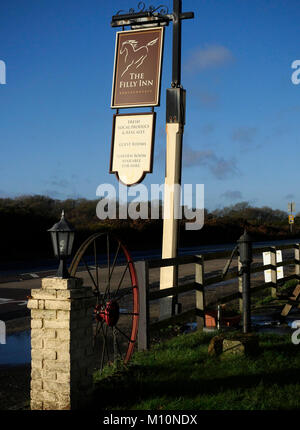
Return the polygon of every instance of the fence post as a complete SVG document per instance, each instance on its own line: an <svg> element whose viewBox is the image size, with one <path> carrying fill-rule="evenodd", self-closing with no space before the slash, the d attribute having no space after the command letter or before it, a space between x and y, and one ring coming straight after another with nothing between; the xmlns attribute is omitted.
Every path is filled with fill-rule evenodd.
<svg viewBox="0 0 300 430"><path fill-rule="evenodd" d="M272 285L270 290L271 296L271 297L275 298L277 293L277 265L276 250L276 246L272 246L270 250L271 254L270 256L271 258L271 265L273 266L271 269L271 281L273 285Z"/></svg>
<svg viewBox="0 0 300 430"><path fill-rule="evenodd" d="M298 279L300 279L300 244L298 243L294 245L294 249L295 267L295 274Z"/></svg>
<svg viewBox="0 0 300 430"><path fill-rule="evenodd" d="M239 301L239 310L241 313L242 315L243 311L243 295L242 297L243 289L243 278L241 270L242 268L242 264L240 258L240 256L238 256L238 274L239 272L238 281L238 290L240 294Z"/></svg>
<svg viewBox="0 0 300 430"><path fill-rule="evenodd" d="M205 326L205 302L204 279L204 261L202 255L195 256L196 260L195 265L195 273L196 295L196 313L197 329L202 331Z"/></svg>
<svg viewBox="0 0 300 430"><path fill-rule="evenodd" d="M138 339L138 351L148 350L150 345L149 332L149 276L149 270L147 261L140 261L136 263L135 262L135 266L138 279L139 293L139 316Z"/></svg>
<svg viewBox="0 0 300 430"><path fill-rule="evenodd" d="M242 266L243 291L242 295L243 301L243 333L249 333L251 330L251 295L250 291L251 285L251 264L253 260L252 255L252 242L251 238L245 228L243 235L237 240L240 259Z"/></svg>

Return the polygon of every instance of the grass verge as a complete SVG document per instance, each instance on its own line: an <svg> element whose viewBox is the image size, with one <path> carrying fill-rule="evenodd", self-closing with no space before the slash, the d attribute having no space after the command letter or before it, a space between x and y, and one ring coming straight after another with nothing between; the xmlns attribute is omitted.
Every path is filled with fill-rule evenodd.
<svg viewBox="0 0 300 430"><path fill-rule="evenodd" d="M238 357L229 357L225 359L209 356L207 352L209 341L213 335L196 332L186 335L179 335L172 339L154 346L151 351L135 354L129 366L124 367L120 363L106 370L102 376L95 374L96 383L95 400L95 406L110 410L272 410L295 409L300 407L300 346L292 344L290 336L282 336L266 334L259 335L260 353L254 358L244 356Z"/></svg>

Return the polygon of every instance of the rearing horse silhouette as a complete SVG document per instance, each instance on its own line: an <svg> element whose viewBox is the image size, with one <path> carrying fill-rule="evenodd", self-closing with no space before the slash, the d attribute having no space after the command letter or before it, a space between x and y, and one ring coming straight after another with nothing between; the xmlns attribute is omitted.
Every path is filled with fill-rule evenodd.
<svg viewBox="0 0 300 430"><path fill-rule="evenodd" d="M121 75L121 77L132 67L139 68L143 63L147 57L149 51L149 47L155 45L158 39L158 37L145 45L140 47L136 49L139 43L135 40L127 40L123 42L121 48L120 53L121 55L125 53L125 57L124 61L127 66Z"/></svg>

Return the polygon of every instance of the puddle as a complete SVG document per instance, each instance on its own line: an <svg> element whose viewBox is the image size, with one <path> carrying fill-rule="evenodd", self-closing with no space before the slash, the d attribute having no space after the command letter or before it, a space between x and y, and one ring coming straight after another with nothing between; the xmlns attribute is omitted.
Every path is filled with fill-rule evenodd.
<svg viewBox="0 0 300 430"><path fill-rule="evenodd" d="M267 315L263 314L261 315L252 315L251 318L251 325L254 326L262 327L271 326L275 327L280 325L281 323L280 318L275 315Z"/></svg>
<svg viewBox="0 0 300 430"><path fill-rule="evenodd" d="M259 313L251 312L251 329L253 332L278 334L279 335L292 334L295 329L299 326L300 322L300 310L295 308L291 310L287 317L281 317L282 305L278 308L273 307L265 308L260 308ZM209 332L218 332L217 327L205 327L202 331ZM233 330L233 327L229 328L221 326L222 331L227 330L225 329ZM242 320L239 325L239 329L242 330ZM191 331L190 327L187 332Z"/></svg>
<svg viewBox="0 0 300 430"><path fill-rule="evenodd" d="M300 320L300 311L296 308L292 309L286 317L281 316L282 307L276 308L269 308L261 309L259 314L252 313L251 318L251 323L254 329L258 330L259 332L270 333L284 334L292 332L293 326L295 322Z"/></svg>
<svg viewBox="0 0 300 430"><path fill-rule="evenodd" d="M30 363L31 359L31 350L30 335L30 331L23 331L6 336L6 344L0 344L0 365L17 365Z"/></svg>
<svg viewBox="0 0 300 430"><path fill-rule="evenodd" d="M197 322L193 322L189 323L186 323L182 328L182 332L185 334L187 334L197 330Z"/></svg>
<svg viewBox="0 0 300 430"><path fill-rule="evenodd" d="M265 326L263 327L261 326L257 328L256 331L260 333L271 334L284 335L288 334L292 334L292 331L290 327L284 326Z"/></svg>

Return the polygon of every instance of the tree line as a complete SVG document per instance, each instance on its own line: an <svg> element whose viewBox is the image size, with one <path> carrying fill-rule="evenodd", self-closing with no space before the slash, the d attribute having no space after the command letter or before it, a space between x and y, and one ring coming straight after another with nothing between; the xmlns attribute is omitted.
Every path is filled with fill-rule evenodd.
<svg viewBox="0 0 300 430"><path fill-rule="evenodd" d="M111 231L125 242L130 249L160 249L162 237L162 220L140 219L134 220L130 219L100 220L96 214L96 207L99 200L88 200L83 198L60 200L40 195L27 195L14 198L0 198L0 220L2 229L0 252L0 263L8 261L20 261L36 259L52 258L53 254L50 236L47 230L59 221L63 208L67 219L74 227L76 231L74 250L90 235L98 231ZM187 220L183 219L180 223L180 246L194 246L206 244L235 242L241 234L245 226L255 241L279 239L290 237L287 212L265 206L260 208L252 206L247 202L239 202L239 203L209 212L205 209L205 221L202 230L190 231L185 230L184 226ZM294 236L298 235L297 218L296 218ZM162 202L160 204L162 210Z"/></svg>

